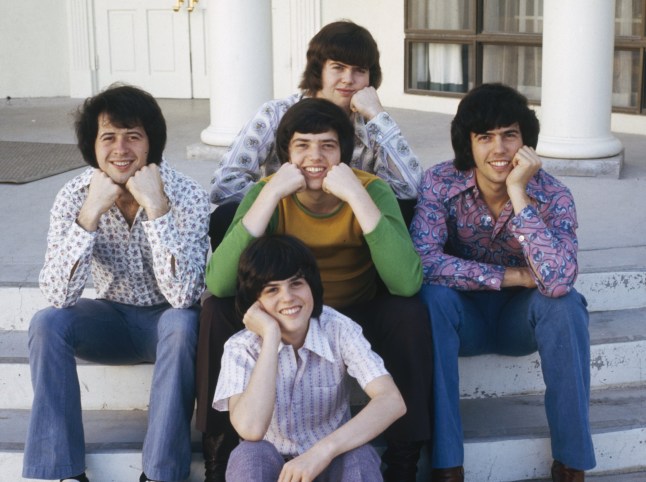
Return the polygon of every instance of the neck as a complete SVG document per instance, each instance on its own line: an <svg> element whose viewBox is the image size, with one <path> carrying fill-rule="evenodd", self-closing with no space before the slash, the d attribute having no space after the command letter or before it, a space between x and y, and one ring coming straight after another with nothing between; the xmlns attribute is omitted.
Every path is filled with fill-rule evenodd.
<svg viewBox="0 0 646 482"><path fill-rule="evenodd" d="M332 212L340 205L342 201L334 195L325 192L321 190L319 191L311 191L307 190L302 192L296 193L296 196L299 202L311 212L317 214L328 214Z"/></svg>
<svg viewBox="0 0 646 482"><path fill-rule="evenodd" d="M115 203L118 209L119 209L129 225L132 226L134 219L139 208L139 205L131 193L124 189L124 191Z"/></svg>
<svg viewBox="0 0 646 482"><path fill-rule="evenodd" d="M476 169L476 180L481 196L489 208L495 219L497 219L508 201L510 199L508 194L506 185L504 184L491 183L484 179L480 179Z"/></svg>

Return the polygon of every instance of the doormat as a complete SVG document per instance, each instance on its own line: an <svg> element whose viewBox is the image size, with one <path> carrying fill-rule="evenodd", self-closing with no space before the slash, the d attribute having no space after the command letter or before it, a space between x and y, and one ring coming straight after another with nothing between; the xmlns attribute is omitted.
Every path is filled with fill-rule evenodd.
<svg viewBox="0 0 646 482"><path fill-rule="evenodd" d="M44 143L0 141L0 182L21 184L37 180L88 165L84 161L76 145L72 144L60 144Z"/></svg>

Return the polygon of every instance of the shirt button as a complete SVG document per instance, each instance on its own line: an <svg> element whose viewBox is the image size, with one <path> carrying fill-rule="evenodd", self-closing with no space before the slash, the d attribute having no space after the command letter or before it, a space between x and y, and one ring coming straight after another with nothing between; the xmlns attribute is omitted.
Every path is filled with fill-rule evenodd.
<svg viewBox="0 0 646 482"><path fill-rule="evenodd" d="M482 282L484 279L484 278L482 275L478 277L478 281Z"/></svg>
<svg viewBox="0 0 646 482"><path fill-rule="evenodd" d="M498 280L494 278L495 279L491 279L491 284L496 284Z"/></svg>
<svg viewBox="0 0 646 482"><path fill-rule="evenodd" d="M486 216L486 220L487 222L491 222L492 218L490 216Z"/></svg>
<svg viewBox="0 0 646 482"><path fill-rule="evenodd" d="M519 241L522 242L526 239L525 238L524 235L520 235L518 238Z"/></svg>

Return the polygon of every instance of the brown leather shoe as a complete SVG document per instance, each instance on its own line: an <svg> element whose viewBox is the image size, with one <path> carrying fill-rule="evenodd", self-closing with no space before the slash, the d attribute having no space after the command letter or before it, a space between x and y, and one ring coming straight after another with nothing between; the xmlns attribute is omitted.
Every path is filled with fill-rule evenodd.
<svg viewBox="0 0 646 482"><path fill-rule="evenodd" d="M432 469L431 480L433 482L464 482L464 470L462 466L456 466L458 467L444 468L436 468Z"/></svg>
<svg viewBox="0 0 646 482"><path fill-rule="evenodd" d="M585 478L584 475L584 471L570 468L558 461L554 459L551 470L551 476L553 482L584 482Z"/></svg>

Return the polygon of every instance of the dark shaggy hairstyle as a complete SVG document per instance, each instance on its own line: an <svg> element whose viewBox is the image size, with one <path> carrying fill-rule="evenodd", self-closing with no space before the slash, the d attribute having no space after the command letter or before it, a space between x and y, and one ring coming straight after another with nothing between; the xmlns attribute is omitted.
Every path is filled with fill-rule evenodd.
<svg viewBox="0 0 646 482"><path fill-rule="evenodd" d="M319 134L332 130L337 133L341 154L341 162L348 164L351 161L354 147L354 127L347 114L339 107L328 100L315 98L305 98L289 108L282 118L277 128L276 135L276 149L278 157L281 163L289 162L289 144L295 132L306 134Z"/></svg>
<svg viewBox="0 0 646 482"><path fill-rule="evenodd" d="M98 167L95 150L95 143L98 132L98 119L101 114L107 115L112 123L119 128L131 128L139 126L144 129L148 138L149 148L147 163L159 164L162 159L162 154L167 140L166 125L161 109L152 95L138 88L122 84L113 84L105 90L97 95L86 99L76 113L75 126L78 146L86 163L93 167Z"/></svg>
<svg viewBox="0 0 646 482"><path fill-rule="evenodd" d="M273 234L263 236L256 239L243 251L239 261L235 304L238 315L242 318L246 312L258 299L264 287L270 282L286 280L295 276L302 277L308 284L311 290L314 305L311 317L319 317L322 311L323 303L323 286L318 266L315 257L308 247L301 241L293 236Z"/></svg>
<svg viewBox="0 0 646 482"><path fill-rule="evenodd" d="M535 148L537 144L540 127L535 112L529 108L527 98L511 87L498 83L487 83L474 88L463 98L459 104L456 114L451 124L451 140L455 156L454 165L457 169L463 171L475 167L475 161L473 157L470 133L481 134L497 128L510 126L515 123L519 124L523 144Z"/></svg>
<svg viewBox="0 0 646 482"><path fill-rule="evenodd" d="M322 69L327 60L339 61L345 64L362 67L369 70L369 84L375 88L381 86L382 74L379 59L379 52L376 42L368 30L348 20L342 20L325 25L310 41L307 53L307 62L299 88L305 91L308 95L313 96L322 89Z"/></svg>

